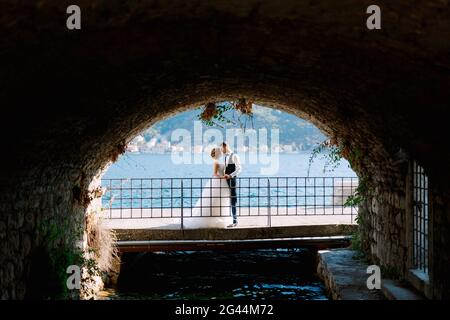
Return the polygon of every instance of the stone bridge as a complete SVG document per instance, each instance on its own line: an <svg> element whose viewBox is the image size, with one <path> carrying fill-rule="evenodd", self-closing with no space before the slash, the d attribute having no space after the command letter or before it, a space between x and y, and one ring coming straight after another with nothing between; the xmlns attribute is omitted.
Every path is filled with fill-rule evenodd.
<svg viewBox="0 0 450 320"><path fill-rule="evenodd" d="M119 251L124 252L138 252L171 250L229 249L246 248L297 247L307 247L316 249L322 249L336 247L349 246L352 233L356 231L356 225L344 225L323 224L319 225L286 226L274 227L242 227L230 229L195 229L187 230L153 229L116 229Z"/></svg>
<svg viewBox="0 0 450 320"><path fill-rule="evenodd" d="M82 12L82 30L68 30L65 23L67 7L72 1L60 0L26 1L3 0L0 5L0 83L2 155L0 174L0 296L4 299L32 297L36 292L36 276L44 282L53 276L42 265L52 248L75 245L82 241L86 214L91 209L101 172L124 151L125 144L142 130L157 121L208 102L245 97L261 104L289 112L312 122L342 146L354 169L369 187L365 203L358 209L365 252L378 264L395 269L404 280L413 278L414 260L414 182L412 161L418 161L428 178L429 221L427 235L429 278L419 281L418 288L431 298L450 299L450 184L448 126L450 115L450 6L448 0L408 1L377 1L382 10L382 30L368 30L366 9L373 1L364 0L318 1L301 0L159 1L77 0Z"/></svg>

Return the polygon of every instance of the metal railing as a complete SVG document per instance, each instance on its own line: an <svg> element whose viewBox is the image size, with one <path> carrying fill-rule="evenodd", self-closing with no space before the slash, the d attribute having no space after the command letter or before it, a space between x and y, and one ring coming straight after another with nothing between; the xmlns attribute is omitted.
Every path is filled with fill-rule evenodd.
<svg viewBox="0 0 450 320"><path fill-rule="evenodd" d="M103 212L108 219L180 218L182 228L184 219L196 217L231 217L230 190L224 179L211 178L141 178L119 179L102 179L102 185L104 192L102 199ZM270 227L272 217L291 216L332 215L348 215L352 221L357 212L357 208L344 205L348 197L353 194L358 184L358 179L354 177L238 177L236 189L237 197L236 212L238 217L267 216L267 223Z"/></svg>
<svg viewBox="0 0 450 320"><path fill-rule="evenodd" d="M429 218L428 179L423 168L415 161L413 164L413 198L414 202L413 211L413 261L414 267L426 274L429 272L429 225Z"/></svg>

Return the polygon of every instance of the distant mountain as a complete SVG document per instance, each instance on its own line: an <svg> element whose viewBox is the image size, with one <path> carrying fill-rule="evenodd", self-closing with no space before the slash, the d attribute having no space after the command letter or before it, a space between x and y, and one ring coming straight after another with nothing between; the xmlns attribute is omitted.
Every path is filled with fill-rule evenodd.
<svg viewBox="0 0 450 320"><path fill-rule="evenodd" d="M279 129L279 145L291 145L294 151L299 150L310 150L319 143L325 140L326 136L316 127L312 124L296 116L275 109L254 105L253 110L254 115L253 122L247 121L246 128L249 129L253 128L257 130L265 127L268 131L269 144L271 144L270 137L270 129ZM171 141L171 134L176 129L185 129L189 131L193 134L194 130L194 121L198 121L198 116L203 109L197 109L190 111L184 112L170 118L161 121L155 124L144 132L141 136L145 139L144 143L148 142L153 139L153 141ZM212 128L220 130L224 136L226 128L240 128L238 121L237 123L238 112L231 110L224 114L227 118L233 120L236 124L229 124L225 127L221 127L217 126L211 127L201 124L203 133L207 129Z"/></svg>

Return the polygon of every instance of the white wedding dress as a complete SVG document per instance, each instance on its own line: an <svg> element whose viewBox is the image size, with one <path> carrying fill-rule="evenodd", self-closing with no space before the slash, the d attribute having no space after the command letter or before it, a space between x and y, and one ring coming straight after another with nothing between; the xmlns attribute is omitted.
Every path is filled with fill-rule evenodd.
<svg viewBox="0 0 450 320"><path fill-rule="evenodd" d="M185 212L183 222L184 228L188 229L211 228L226 228L227 222L231 224L230 215L230 189L225 179L216 177L211 177L207 182L203 188L200 198L198 199L194 208L192 208L192 212ZM224 164L219 164L218 170L220 175L224 174Z"/></svg>

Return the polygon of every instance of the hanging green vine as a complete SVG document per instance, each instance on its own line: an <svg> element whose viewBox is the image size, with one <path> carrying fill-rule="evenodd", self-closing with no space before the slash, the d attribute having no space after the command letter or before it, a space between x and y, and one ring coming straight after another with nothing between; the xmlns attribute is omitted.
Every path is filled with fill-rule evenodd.
<svg viewBox="0 0 450 320"><path fill-rule="evenodd" d="M310 170L313 163L316 158L320 155L326 160L324 165L323 172L331 172L335 170L339 166L341 161L343 157L343 148L339 146L332 140L325 140L317 146L313 148L309 160L307 174L308 178L310 175Z"/></svg>
<svg viewBox="0 0 450 320"><path fill-rule="evenodd" d="M362 170L361 163L362 151L350 143L338 142L337 139L331 139L323 142L313 149L309 160L308 175L309 176L311 166L314 160L320 155L325 159L324 172L328 171L332 171L339 166L343 158L347 159L353 168L359 168L358 172L367 172L367 170ZM351 195L348 196L344 204L345 207L357 207L363 210L368 201L373 195L373 186L371 183L371 179L366 175L361 175L360 173L358 184L356 188ZM367 214L358 214L355 220L358 226L353 233L351 243L352 248L359 253L360 258L368 259L365 254L368 250L368 246L363 237L363 232L367 232L370 227L369 223L367 219Z"/></svg>
<svg viewBox="0 0 450 320"><path fill-rule="evenodd" d="M339 166L343 158L347 159L349 163L355 165L361 157L361 153L359 149L350 147L350 144L344 143L338 143L336 139L329 139L321 143L312 150L309 160L308 171L308 177L309 177L312 164L316 158L321 154L325 161L323 172L332 172ZM347 198L343 206L351 206L355 207L361 205L367 197L369 191L368 180L363 177L359 179L359 183L354 193Z"/></svg>
<svg viewBox="0 0 450 320"><path fill-rule="evenodd" d="M363 203L363 202L367 197L368 189L366 181L366 179L359 179L359 182L357 188L356 188L354 193L347 198L344 204L344 206L349 207L354 207L358 206Z"/></svg>

